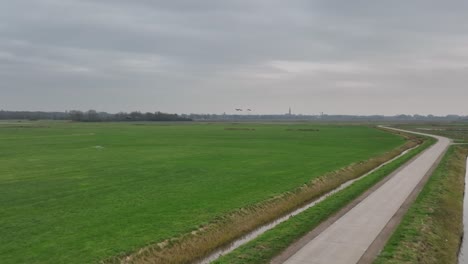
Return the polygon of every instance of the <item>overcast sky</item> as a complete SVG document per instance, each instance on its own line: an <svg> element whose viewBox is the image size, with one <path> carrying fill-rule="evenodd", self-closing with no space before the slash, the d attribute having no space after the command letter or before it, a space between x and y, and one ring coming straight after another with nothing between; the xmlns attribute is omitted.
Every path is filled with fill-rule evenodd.
<svg viewBox="0 0 468 264"><path fill-rule="evenodd" d="M110 112L139 110L184 113L233 113L235 108L252 108L255 114L284 113L291 107L294 113L316 114L322 111L329 114L468 114L468 1L404 0L379 1L371 0L338 1L334 0L313 1L255 0L55 0L0 0L0 110L48 110L93 109Z"/></svg>

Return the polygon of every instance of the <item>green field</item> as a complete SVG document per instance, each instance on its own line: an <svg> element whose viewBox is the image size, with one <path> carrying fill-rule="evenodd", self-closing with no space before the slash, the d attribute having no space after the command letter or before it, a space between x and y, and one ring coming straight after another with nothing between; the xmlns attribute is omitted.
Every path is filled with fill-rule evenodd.
<svg viewBox="0 0 468 264"><path fill-rule="evenodd" d="M104 123L72 123L50 122L10 123L0 123L0 258L2 263L91 263L124 252L130 252L143 246L188 232L234 209L250 205L295 188L322 174L388 151L403 144L403 138L370 127L293 124L210 124Z"/></svg>

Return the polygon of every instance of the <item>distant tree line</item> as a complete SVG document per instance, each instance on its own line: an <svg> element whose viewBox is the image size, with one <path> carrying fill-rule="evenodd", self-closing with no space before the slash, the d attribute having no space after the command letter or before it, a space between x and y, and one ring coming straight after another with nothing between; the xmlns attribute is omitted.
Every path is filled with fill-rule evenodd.
<svg viewBox="0 0 468 264"><path fill-rule="evenodd" d="M153 113L149 112L144 113L137 111L132 112L128 113L124 112L120 112L115 114L112 114L104 112L98 112L94 110L90 110L86 112L73 110L68 112L71 120L76 121L90 122L111 121L191 121L191 118L182 117L176 114L163 113L158 111Z"/></svg>
<svg viewBox="0 0 468 264"><path fill-rule="evenodd" d="M69 120L83 122L99 122L122 121L192 121L192 119L174 114L159 112L150 113L152 112L141 113L137 111L128 113L124 112L120 112L115 114L104 112L98 112L94 110L83 111L75 110L63 112L53 112L31 111L8 111L0 110L0 120L46 120L44 119L53 120Z"/></svg>
<svg viewBox="0 0 468 264"><path fill-rule="evenodd" d="M393 116L373 115L328 115L324 114L318 115L285 114L271 115L245 114L247 115L211 114L183 114L179 115L160 112L148 112L144 113L136 111L128 113L124 112L116 113L98 112L94 110L82 111L75 110L63 112L20 111L6 111L0 110L0 120L18 120L22 119L33 120L47 119L52 120L70 120L84 122L128 121L190 121L194 120L199 121L253 121L257 120L272 121L319 121L344 122L348 121L355 122L379 122L383 121L390 122L429 122L433 121L450 122L468 122L468 116L452 115L441 116L429 115L397 115Z"/></svg>
<svg viewBox="0 0 468 264"><path fill-rule="evenodd" d="M403 115L386 116L382 115L329 115L325 114L321 115L309 115L295 114L291 115L287 114L269 115L263 115L251 114L241 115L237 114L233 115L225 114L183 114L180 116L199 121L236 121L249 120L253 121L257 120L276 121L310 121L351 122L427 122L435 122L439 121L444 122L468 122L468 116L452 115L439 116L431 115Z"/></svg>
<svg viewBox="0 0 468 264"><path fill-rule="evenodd" d="M56 120L65 120L69 119L69 116L67 112L53 112L31 111L8 111L0 110L0 120L39 120L43 119Z"/></svg>

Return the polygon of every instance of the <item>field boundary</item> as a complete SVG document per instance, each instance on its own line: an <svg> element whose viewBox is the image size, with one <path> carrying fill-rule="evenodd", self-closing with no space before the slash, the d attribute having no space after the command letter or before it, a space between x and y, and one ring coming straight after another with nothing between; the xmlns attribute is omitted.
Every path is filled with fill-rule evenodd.
<svg viewBox="0 0 468 264"><path fill-rule="evenodd" d="M401 132L378 128L379 129L399 135L407 139L403 145L382 155L371 158L363 162L358 162L337 171L325 174L316 178L309 183L294 190L277 196L249 207L239 209L189 234L145 247L129 255L115 257L102 261L106 263L186 263L199 259L241 237L247 233L284 215L314 200L345 182L358 177L387 161L397 156L404 151L420 144L422 140L418 137Z"/></svg>

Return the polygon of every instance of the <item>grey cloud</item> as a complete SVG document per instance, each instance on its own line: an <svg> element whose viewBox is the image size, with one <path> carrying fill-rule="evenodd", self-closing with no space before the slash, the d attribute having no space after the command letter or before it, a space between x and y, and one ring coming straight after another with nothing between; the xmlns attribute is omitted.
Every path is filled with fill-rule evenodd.
<svg viewBox="0 0 468 264"><path fill-rule="evenodd" d="M416 1L293 1L265 0L143 1L105 0L101 1L81 0L0 0L0 108L8 109L55 110L96 108L107 111L131 110L185 112L230 112L235 106L244 105L254 108L259 113L282 113L290 104L297 112L310 113L325 111L330 113L367 114L427 113L442 114L454 113L468 114L460 101L468 96L464 88L468 74L468 19L465 13L468 2Z"/></svg>

